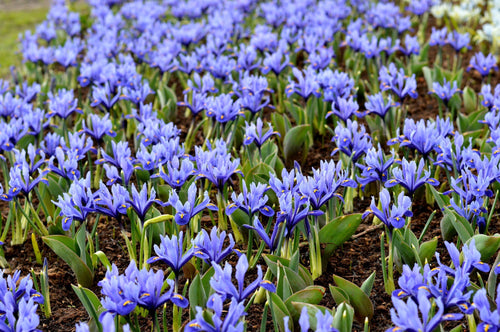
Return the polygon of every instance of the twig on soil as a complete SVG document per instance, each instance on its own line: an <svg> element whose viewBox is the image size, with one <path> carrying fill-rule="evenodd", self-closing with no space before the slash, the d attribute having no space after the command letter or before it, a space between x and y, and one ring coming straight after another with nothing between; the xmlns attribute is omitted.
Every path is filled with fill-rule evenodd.
<svg viewBox="0 0 500 332"><path fill-rule="evenodd" d="M352 236L352 238L353 240L363 236L364 235L370 232L383 227L384 224L382 223L377 225L376 225L369 228L359 233Z"/></svg>

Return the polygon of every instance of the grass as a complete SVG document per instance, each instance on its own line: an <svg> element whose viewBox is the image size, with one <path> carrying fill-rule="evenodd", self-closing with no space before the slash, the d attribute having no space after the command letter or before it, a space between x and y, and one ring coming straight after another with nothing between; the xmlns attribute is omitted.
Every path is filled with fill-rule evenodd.
<svg viewBox="0 0 500 332"><path fill-rule="evenodd" d="M34 30L37 24L39 24L45 20L48 10L48 8L42 8L44 7L24 10L8 10L0 11L0 35L2 38L0 44L0 77L4 77L8 76L10 72L9 69L11 65L20 66L23 57L18 53L19 49L19 43L18 38L19 34L27 30Z"/></svg>

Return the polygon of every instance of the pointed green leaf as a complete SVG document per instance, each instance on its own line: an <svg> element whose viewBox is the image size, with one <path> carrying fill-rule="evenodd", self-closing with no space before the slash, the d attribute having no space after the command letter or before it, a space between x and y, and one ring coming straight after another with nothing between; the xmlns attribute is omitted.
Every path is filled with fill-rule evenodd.
<svg viewBox="0 0 500 332"><path fill-rule="evenodd" d="M86 264L76 253L76 252L66 245L62 238L66 238L65 236L57 235L52 235L48 236L42 237L42 240L61 258L67 263L75 274L79 284L85 287L92 287L93 276L92 272Z"/></svg>
<svg viewBox="0 0 500 332"><path fill-rule="evenodd" d="M365 293L369 297L372 290L375 279L376 272L374 271L363 283L361 286L361 288Z"/></svg>
<svg viewBox="0 0 500 332"><path fill-rule="evenodd" d="M283 150L285 161L288 162L298 155L297 154L303 150L303 147L306 143L306 139L310 129L310 125L305 123L304 125L300 125L293 128L287 132L284 138L283 145Z"/></svg>
<svg viewBox="0 0 500 332"><path fill-rule="evenodd" d="M434 238L421 244L420 248L419 249L419 256L422 263L425 264L426 261L430 262L436 251L438 241L436 236Z"/></svg>
<svg viewBox="0 0 500 332"><path fill-rule="evenodd" d="M333 244L337 246L341 245L351 237L355 233L361 222L361 218L362 214L357 213L338 217L334 219L328 223L320 230L319 235L319 239L321 243L329 244Z"/></svg>
<svg viewBox="0 0 500 332"><path fill-rule="evenodd" d="M355 316L358 321L362 323L364 322L365 317L372 318L374 313L374 310L372 302L362 289L357 286L351 282L345 279L335 275L334 274L333 278L337 286L343 290L349 295L350 303L355 311Z"/></svg>

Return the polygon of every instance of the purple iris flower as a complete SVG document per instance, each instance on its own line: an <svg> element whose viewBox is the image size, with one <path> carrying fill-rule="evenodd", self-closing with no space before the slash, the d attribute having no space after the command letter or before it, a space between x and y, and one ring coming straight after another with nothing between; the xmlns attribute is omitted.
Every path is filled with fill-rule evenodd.
<svg viewBox="0 0 500 332"><path fill-rule="evenodd" d="M267 75L271 70L277 76L281 75L280 74L285 68L290 66L290 60L288 54L284 54L279 50L271 54L267 54L263 62L263 66L261 70L264 75Z"/></svg>
<svg viewBox="0 0 500 332"><path fill-rule="evenodd" d="M385 187L389 188L394 186L398 184L404 187L408 191L408 195L412 197L415 191L420 187L426 183L435 186L439 185L439 182L435 179L430 177L430 170L424 170L425 163L422 158L418 164L414 161L409 162L403 157L402 164L402 168L394 168L392 171L393 178L389 180L385 183Z"/></svg>
<svg viewBox="0 0 500 332"><path fill-rule="evenodd" d="M334 60L335 54L332 48L320 47L315 51L309 54L309 57L307 61L314 70L321 70L327 68L330 64L334 63Z"/></svg>
<svg viewBox="0 0 500 332"><path fill-rule="evenodd" d="M246 126L245 131L245 135L243 143L245 145L249 145L253 143L260 149L266 140L268 140L271 136L275 135L282 136L278 132L274 131L271 124L269 124L269 128L264 134L262 130L263 128L263 122L259 117L255 123L257 124L245 122Z"/></svg>
<svg viewBox="0 0 500 332"><path fill-rule="evenodd" d="M297 167L297 172L294 168L289 172L284 168L281 174L281 180L277 177L274 174L270 173L269 185L274 192L279 197L283 195L288 192L295 193L299 191L299 187L304 177Z"/></svg>
<svg viewBox="0 0 500 332"><path fill-rule="evenodd" d="M327 69L319 73L317 77L319 83L324 92L324 100L329 102L333 102L340 98L348 98L351 94L354 88L355 81L347 74L343 72L337 70L333 73L328 67Z"/></svg>
<svg viewBox="0 0 500 332"><path fill-rule="evenodd" d="M248 110L254 114L260 111L266 107L275 108L271 105L269 105L270 101L269 96L264 94L268 92L272 93L274 91L268 88L268 82L266 78L261 76L247 74L237 82L233 82L233 93L239 97L241 108Z"/></svg>
<svg viewBox="0 0 500 332"><path fill-rule="evenodd" d="M0 152L7 151L12 151L16 145L28 132L29 128L26 123L22 118L13 118L7 123L0 119Z"/></svg>
<svg viewBox="0 0 500 332"><path fill-rule="evenodd" d="M197 204L196 201L198 197L196 184L192 183L188 189L188 196L186 202L181 202L177 193L173 190L167 203L161 205L169 205L173 207L176 211L174 219L177 224L182 226L188 224L192 218L207 208L213 211L217 211L219 209L212 203L210 203L210 199L206 190L202 201Z"/></svg>
<svg viewBox="0 0 500 332"><path fill-rule="evenodd" d="M105 310L101 315L99 319L102 321L107 314L126 316L132 312L137 306L141 287L134 279L137 269L135 266L135 262L132 261L125 271L125 274L119 274L117 267L113 264L112 268L107 270L105 277L98 284L101 288L101 294L105 297L101 299L101 303Z"/></svg>
<svg viewBox="0 0 500 332"><path fill-rule="evenodd" d="M31 85L30 85L25 81L21 85L17 85L15 91L17 96L18 96L24 100L25 102L30 103L35 100L37 96L40 93L41 89L41 85L35 82ZM0 93L2 89L0 87ZM0 86L2 85L0 82Z"/></svg>
<svg viewBox="0 0 500 332"><path fill-rule="evenodd" d="M295 193L294 194L287 192L279 197L280 210L277 214L277 223L285 222L285 228L284 236L289 238L292 236L297 224L303 220L305 224L307 235L310 235L310 226L307 217L312 216L318 216L323 214L323 212L319 210L310 211L309 209L310 205L308 197Z"/></svg>
<svg viewBox="0 0 500 332"><path fill-rule="evenodd" d="M193 74L193 79L189 79L187 83L189 87L183 91L183 95L190 91L193 91L197 93L204 94L212 93L214 94L218 93L218 89L215 86L215 82L212 76L208 72L202 77L197 73Z"/></svg>
<svg viewBox="0 0 500 332"><path fill-rule="evenodd" d="M401 105L397 102L392 101L391 95L389 95L386 103L382 94L380 92L374 95L368 95L368 100L365 104L365 108L367 109L367 114L376 114L384 120L386 115L390 110L393 106L394 107Z"/></svg>
<svg viewBox="0 0 500 332"><path fill-rule="evenodd" d="M418 55L420 52L420 45L418 41L418 37L417 36L413 36L407 35L404 42L404 47L400 47L400 51L407 56L409 56L413 54ZM428 0L423 0L426 1Z"/></svg>
<svg viewBox="0 0 500 332"><path fill-rule="evenodd" d="M415 123L414 119L405 119L405 125L403 129L403 133L404 134L392 139L388 142L388 146L399 143L402 146L406 146L410 149L415 149L426 159L428 158L430 153L436 149L437 145L441 140L443 138L453 133L453 126L449 119L442 120L438 117L435 122L429 120L426 122L422 119Z"/></svg>
<svg viewBox="0 0 500 332"><path fill-rule="evenodd" d="M406 217L410 217L413 215L411 211L412 203L410 197L405 196L403 191L398 196L397 205L395 201L391 206L391 196L388 190L384 188L379 195L379 202L381 206L381 209L378 208L374 197L372 197L372 201L368 210L363 214L363 218L367 217L368 215L373 214L383 222L387 226L391 233L394 228L401 228L405 226Z"/></svg>
<svg viewBox="0 0 500 332"><path fill-rule="evenodd" d="M178 106L183 107L187 107L192 113L195 118L200 112L207 110L207 96L208 95L195 92L193 92L191 100L191 102L189 102L187 93L184 97L184 101L181 101L177 103Z"/></svg>
<svg viewBox="0 0 500 332"><path fill-rule="evenodd" d="M155 177L159 176L169 185L175 190L179 190L184 184L188 179L191 176L195 174L194 165L190 160L186 159L180 159L176 156L175 156L166 163L167 171L166 173L163 168L160 168L158 175L154 176Z"/></svg>
<svg viewBox="0 0 500 332"><path fill-rule="evenodd" d="M260 64L262 60L257 58L257 53L254 46L250 45L241 44L237 53L237 70L242 71L249 72L255 69L259 68Z"/></svg>
<svg viewBox="0 0 500 332"><path fill-rule="evenodd" d="M253 222L252 226L245 224L242 226L255 231L268 247L271 253L275 252L279 243L278 235L281 230L280 223L276 223L270 238L268 233L259 220L257 216L255 216Z"/></svg>
<svg viewBox="0 0 500 332"><path fill-rule="evenodd" d="M444 27L441 29L437 29L434 27L432 27L432 30L429 42L430 47L431 46L437 46L442 47L447 44L447 39L448 31L446 27Z"/></svg>
<svg viewBox="0 0 500 332"><path fill-rule="evenodd" d="M356 166L361 169L361 176L357 176L357 180L362 186L362 190L368 184L375 181L379 181L381 183L387 182L388 171L394 162L394 151L392 152L392 156L388 158L385 157L383 151L379 144L378 149L373 147L368 151L364 159L365 166L359 163L356 163Z"/></svg>
<svg viewBox="0 0 500 332"><path fill-rule="evenodd" d="M90 115L92 125L88 128L84 121L82 125L82 130L98 142L102 142L104 136L107 135L112 137L116 137L116 133L112 129L112 123L109 117L109 112L102 117L102 118L95 114Z"/></svg>
<svg viewBox="0 0 500 332"><path fill-rule="evenodd" d="M447 43L454 48L457 53L458 53L464 48L468 49L469 50L471 49L470 42L470 37L469 33L466 33L462 34L457 31L453 31L449 33L448 34L447 39Z"/></svg>
<svg viewBox="0 0 500 332"><path fill-rule="evenodd" d="M485 57L482 52L478 52L471 58L469 66L467 67L467 71L473 68L479 72L483 78L489 75L491 70L498 71L497 61L495 57L490 53Z"/></svg>
<svg viewBox="0 0 500 332"><path fill-rule="evenodd" d="M181 270L184 265L193 257L194 253L193 247L185 251L183 249L183 241L184 235L182 231L179 234L179 239L176 235L172 235L172 237L164 236L160 236L161 241L160 246L154 244L154 249L157 256L152 257L147 260L147 263L150 264L160 261L166 263L173 271L177 278Z"/></svg>
<svg viewBox="0 0 500 332"><path fill-rule="evenodd" d="M65 152L61 147L57 147L55 151L54 157L57 161L57 167L51 162L49 165L50 171L60 176L70 180L78 179L80 176L77 154L79 154L75 151L69 150Z"/></svg>
<svg viewBox="0 0 500 332"><path fill-rule="evenodd" d="M289 83L285 90L287 97L289 97L295 93L297 94L307 101L312 95L318 98L321 94L320 87L315 70L311 67L307 68L304 73L298 69L294 67L292 70L294 76L299 82L291 81L289 77Z"/></svg>
<svg viewBox="0 0 500 332"><path fill-rule="evenodd" d="M72 90L60 89L56 95L51 92L47 94L48 98L49 110L47 117L57 116L63 119L65 119L73 113L76 112L82 114L82 109L77 108L78 100L74 98L74 94Z"/></svg>
<svg viewBox="0 0 500 332"><path fill-rule="evenodd" d="M261 287L271 292L276 292L276 286L267 280L263 280L262 269L259 265L257 268L257 278L246 287L244 287L245 281L245 276L249 267L246 255L241 255L238 260L235 270L235 278L238 284L237 288L232 281L232 273L233 269L230 263L226 263L224 269L215 263L212 263L215 272L210 281L210 285L223 300L230 299L235 302L241 303L253 293L257 288Z"/></svg>
<svg viewBox="0 0 500 332"><path fill-rule="evenodd" d="M438 98L442 100L446 107L448 107L449 100L457 93L459 93L462 91L457 88L457 82L453 80L453 85L452 87L451 82L449 82L444 78L442 86L441 84L437 82L433 82L433 89L428 93L431 94L435 94Z"/></svg>
<svg viewBox="0 0 500 332"><path fill-rule="evenodd" d="M30 135L37 136L43 131L41 130L47 129L50 125L50 120L46 119L46 114L42 109L37 108L37 109L29 111L23 115L23 119L25 120L26 124L29 129L28 134Z"/></svg>
<svg viewBox="0 0 500 332"><path fill-rule="evenodd" d="M315 316L315 321L316 331L325 332L338 332L338 329L333 327L333 317L329 311L322 312L318 310ZM299 319L299 324L301 331L309 331L310 327L310 314L308 313L308 309L304 306L302 309ZM287 315L284 319L285 332L290 332L289 327L289 318Z"/></svg>
<svg viewBox="0 0 500 332"><path fill-rule="evenodd" d="M195 161L196 159L198 177L207 179L215 185L221 193L231 176L238 173L242 174L238 168L240 164L239 158L233 159L227 151L226 143L221 138L221 140L216 141L216 148L209 151L203 151L200 149L196 149L196 154Z"/></svg>
<svg viewBox="0 0 500 332"><path fill-rule="evenodd" d="M124 95L122 95L122 87L117 87L115 93L112 89L110 85L106 82L102 87L97 85L93 87L92 94L92 101L90 105L91 107L95 107L99 106L102 110L109 113L112 108Z"/></svg>
<svg viewBox="0 0 500 332"><path fill-rule="evenodd" d="M349 187L356 188L357 186L356 182L348 177L348 171L342 169L342 162L340 161L336 163L332 160L330 162L322 161L319 169L313 169L313 175L308 177L304 177L299 186L300 193L308 198L310 205L313 210L318 210L334 197L336 197L343 202L343 198L341 194L337 192L340 187Z"/></svg>
<svg viewBox="0 0 500 332"><path fill-rule="evenodd" d="M416 91L417 85L415 75L413 73L411 77L406 76L403 68L398 69L392 62L387 69L384 65L379 72L380 87L382 91L390 90L400 98L401 104L405 98L409 96L414 99L418 97L418 93Z"/></svg>
<svg viewBox="0 0 500 332"><path fill-rule="evenodd" d="M41 168L43 164L50 162L45 157L45 153L42 151L36 150L34 146L30 143L26 149L20 151L16 149L13 150L15 159L14 166L24 167L24 164L28 166L30 176L33 176L35 172ZM28 161L26 161L26 156L28 156ZM50 170L47 167L46 171ZM42 172L46 170L41 170Z"/></svg>
<svg viewBox="0 0 500 332"><path fill-rule="evenodd" d="M25 160L11 168L9 174L9 189L8 193L0 195L2 199L9 201L21 194L23 194L26 198L30 192L41 182L47 185L49 184L48 179L45 177L49 170L48 168L42 170L38 169L38 176L32 179L30 171L30 166Z"/></svg>
<svg viewBox="0 0 500 332"><path fill-rule="evenodd" d="M268 217L274 216L274 210L270 206L266 205L268 198L265 193L269 188L264 184L259 183L257 184L252 182L250 185L250 190L248 190L244 179L242 183L242 188L243 192L237 195L234 191L231 196L233 202L227 206L226 211L226 215L231 215L235 210L239 209L251 217L255 214L259 212Z"/></svg>
<svg viewBox="0 0 500 332"><path fill-rule="evenodd" d="M392 300L394 307L391 311L391 318L395 326L386 330L386 332L394 332L399 330L414 331L431 332L437 328L442 321L449 320L455 320L460 318L450 314L453 316L444 315L444 306L440 298L434 300L437 306L437 311L432 315L431 311L432 305L425 290L419 290L416 301L412 298L408 298L406 302L393 296Z"/></svg>
<svg viewBox="0 0 500 332"><path fill-rule="evenodd" d="M430 9L433 5L433 0L411 0L409 6L405 9L416 15L421 16L430 10Z"/></svg>
<svg viewBox="0 0 500 332"><path fill-rule="evenodd" d="M145 102L148 96L154 94L154 91L152 91L147 81L146 81L141 84L139 84L139 86L131 88L132 87L125 87L123 90L122 94L120 95L120 99L124 99L128 100L132 102L137 106L141 105L140 104Z"/></svg>
<svg viewBox="0 0 500 332"><path fill-rule="evenodd" d="M166 302L170 301L180 308L186 308L189 304L188 300L180 294L174 292L174 281L170 279L166 279L163 271L159 271L147 270L144 268L136 272L135 276L137 284L140 286L139 297L138 295L137 305L152 312L163 306ZM163 291L166 282L169 286L168 290ZM135 262L131 262L135 265Z"/></svg>
<svg viewBox="0 0 500 332"><path fill-rule="evenodd" d="M222 231L219 235L217 234L218 230L217 227L213 227L209 235L204 228L194 239L194 256L195 256L204 260L209 264L213 263L218 264L226 257L233 252L235 242L232 235L228 233L228 238L229 242L228 246L224 250L224 245L226 238L226 231Z"/></svg>
<svg viewBox="0 0 500 332"><path fill-rule="evenodd" d="M221 94L221 95L207 99L207 106L206 115L209 117L213 117L216 121L220 123L225 124L230 121L234 120L239 116L245 114L241 111L240 100L233 101L231 95L227 94Z"/></svg>
<svg viewBox="0 0 500 332"><path fill-rule="evenodd" d="M2 299L2 305L0 311L3 317L0 323L0 330L5 331L15 331L38 332L39 318L37 311L38 304L44 302L43 296L34 289L33 282L29 276L20 279L20 271L16 270L14 274L4 278L3 271L0 274L0 296Z"/></svg>
<svg viewBox="0 0 500 332"><path fill-rule="evenodd" d="M332 104L332 111L327 112L326 117L327 118L332 115L335 115L341 120L345 123L355 115L358 117L362 117L365 115L359 111L359 106L357 102L353 99L353 95L348 98L338 97Z"/></svg>
<svg viewBox="0 0 500 332"><path fill-rule="evenodd" d="M371 138L367 132L366 134L366 128L362 124L358 126L357 121L352 121L348 119L345 126L339 121L335 129L335 135L331 140L336 143L337 147L333 150L332 155L336 154L339 151L343 152L355 162L372 147Z"/></svg>
<svg viewBox="0 0 500 332"><path fill-rule="evenodd" d="M186 324L184 330L187 332L195 332L199 331L216 332L226 331L239 332L243 332L245 329L245 323L240 319L246 315L244 304L236 301L231 301L225 317L222 316L225 311L223 309L223 300L220 296L214 295L208 300L207 307L208 307L215 312L208 321L204 313L205 311L200 307L196 307L196 314L195 319Z"/></svg>
<svg viewBox="0 0 500 332"><path fill-rule="evenodd" d="M473 300L473 304L474 308L478 310L481 321L477 326L477 331L485 332L490 331L495 332L500 330L500 314L499 310L500 306L500 288L497 286L496 300L495 298L496 309L493 309L490 303L489 297L487 296L486 289L484 288L479 289L474 296Z"/></svg>
<svg viewBox="0 0 500 332"><path fill-rule="evenodd" d="M189 75L194 72L196 76L197 72L201 71L201 66L199 65L199 61L197 56L193 54L189 54L187 55L183 54L179 54L177 65L177 69Z"/></svg>
<svg viewBox="0 0 500 332"><path fill-rule="evenodd" d="M95 200L94 198L95 208L96 212L104 214L108 216L113 217L118 220L121 220L121 216L127 214L127 210L130 205L127 201L126 197L127 198L129 194L126 188L118 184L111 185L111 192L108 187L101 182L99 190L95 194Z"/></svg>
<svg viewBox="0 0 500 332"><path fill-rule="evenodd" d="M59 215L63 217L62 224L63 231L69 231L74 220L82 222L87 218L88 213L94 211L94 195L91 191L90 186L90 171L85 178L73 181L67 193L63 193L63 196L59 196L57 202L51 201L62 210Z"/></svg>
<svg viewBox="0 0 500 332"><path fill-rule="evenodd" d="M144 223L146 215L151 206L155 203L159 203L164 204L158 199L156 199L156 193L154 188L148 189L148 184L144 183L140 192L138 192L134 184L132 184L132 199L127 199L127 201L134 210L138 216L142 223ZM149 190L149 198L148 196L148 192Z"/></svg>

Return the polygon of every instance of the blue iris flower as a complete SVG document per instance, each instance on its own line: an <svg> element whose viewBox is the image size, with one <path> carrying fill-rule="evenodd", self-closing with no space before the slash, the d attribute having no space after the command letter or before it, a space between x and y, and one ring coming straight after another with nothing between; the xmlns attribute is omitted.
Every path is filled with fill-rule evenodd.
<svg viewBox="0 0 500 332"><path fill-rule="evenodd" d="M261 183L250 183L250 190L248 190L245 180L243 180L242 185L242 192L238 196L234 191L231 196L233 202L227 206L226 211L226 215L231 215L235 210L239 209L248 215L251 216L259 212L268 217L274 216L274 210L266 204L268 197L264 194L270 188L266 185Z"/></svg>
<svg viewBox="0 0 500 332"><path fill-rule="evenodd" d="M206 208L216 212L219 209L212 203L210 203L210 199L206 190L202 201L197 204L196 201L198 197L196 184L192 183L188 189L188 197L185 203L181 202L176 192L172 191L171 195L167 203L162 205L169 205L173 207L176 211L174 219L177 224L182 226L188 224L193 217L198 214Z"/></svg>
<svg viewBox="0 0 500 332"><path fill-rule="evenodd" d="M376 93L378 94L368 96L368 101L364 104L368 114L375 114L385 120L385 117L392 107L395 107L401 105L398 103L393 101L391 96L387 97L387 102L385 102L382 93Z"/></svg>
<svg viewBox="0 0 500 332"><path fill-rule="evenodd" d="M204 229L198 234L194 240L194 256L205 260L209 264L213 263L218 264L225 258L232 253L234 248L235 242L232 235L228 233L229 244L224 248L226 237L226 231L223 231L219 234L217 234L218 230L217 227L213 227L209 235Z"/></svg>
<svg viewBox="0 0 500 332"><path fill-rule="evenodd" d="M488 76L491 70L498 71L497 61L495 57L490 53L485 57L483 53L479 52L472 57L470 61L470 65L468 66L467 71L473 68L477 70L481 74L482 78Z"/></svg>
<svg viewBox="0 0 500 332"><path fill-rule="evenodd" d="M266 140L268 140L271 136L275 135L282 136L278 132L274 131L272 126L273 125L269 124L269 129L263 134L263 122L259 117L255 123L250 123L246 122L245 135L243 143L245 145L249 145L253 143L260 149Z"/></svg>
<svg viewBox="0 0 500 332"><path fill-rule="evenodd" d="M391 206L391 197L389 191L384 188L380 193L379 199L381 207L381 209L378 208L374 197L372 197L372 201L368 210L363 215L363 219L370 214L374 214L379 219L388 227L390 231L395 228L403 228L407 219L404 218L412 216L411 208L412 204L411 199L402 192L398 195L397 205L395 201Z"/></svg>
<svg viewBox="0 0 500 332"><path fill-rule="evenodd" d="M262 269L259 265L257 268L257 278L246 287L244 287L246 275L249 267L246 255L241 255L238 260L235 270L235 276L238 286L235 286L232 281L232 273L233 269L230 263L226 263L224 269L220 266L214 263L212 263L215 272L210 281L210 285L223 300L230 299L235 302L240 303L250 296L257 288L261 287L271 292L276 292L276 286L267 280L263 280Z"/></svg>
<svg viewBox="0 0 500 332"><path fill-rule="evenodd" d="M155 263L161 261L167 264L172 270L177 278L180 273L183 266L193 257L195 252L194 248L187 249L185 252L183 249L183 243L184 235L182 231L180 231L178 239L176 235L172 235L172 237L167 236L160 236L160 246L154 244L154 249L157 256L152 257L147 260L147 263L150 264Z"/></svg>
<svg viewBox="0 0 500 332"><path fill-rule="evenodd" d="M223 299L219 296L216 295L209 298L207 305L214 312L210 320L207 319L202 308L200 307L196 307L196 314L195 319L189 322L184 328L186 332L206 331L207 332L243 332L245 329L245 323L240 319L246 315L244 304L233 300L230 304L226 314L223 320Z"/></svg>
<svg viewBox="0 0 500 332"><path fill-rule="evenodd" d="M403 157L402 164L402 168L393 168L392 173L393 178L389 180L385 183L385 187L389 188L394 186L398 184L404 187L408 191L408 195L412 197L415 191L420 187L426 183L435 186L439 185L439 182L435 179L430 177L430 170L424 170L425 163L422 158L418 164L414 161L409 162Z"/></svg>
<svg viewBox="0 0 500 332"><path fill-rule="evenodd" d="M335 135L332 139L338 147L333 150L332 155L335 155L339 151L343 152L346 156L351 158L355 162L372 147L371 138L367 132L366 134L366 128L361 123L358 127L357 121L352 121L348 119L345 126L340 122L337 125L335 129Z"/></svg>

